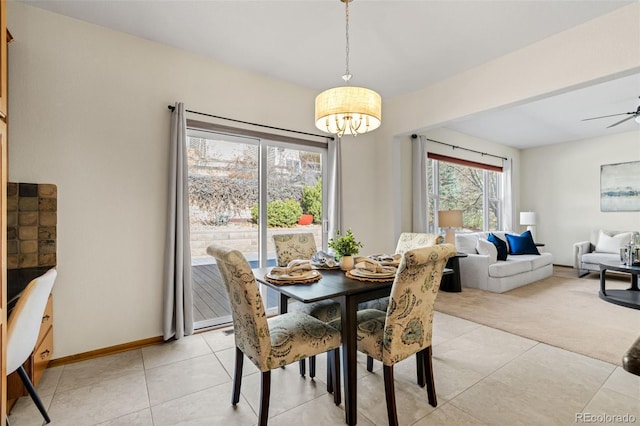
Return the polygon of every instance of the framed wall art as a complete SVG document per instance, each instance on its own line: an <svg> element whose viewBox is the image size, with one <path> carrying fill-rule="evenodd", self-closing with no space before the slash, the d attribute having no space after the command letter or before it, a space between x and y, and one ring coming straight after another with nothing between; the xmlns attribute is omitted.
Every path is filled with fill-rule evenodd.
<svg viewBox="0 0 640 426"><path fill-rule="evenodd" d="M620 163L615 164L601 165L600 182L600 203L602 212L629 211L640 211L640 161Z"/></svg>

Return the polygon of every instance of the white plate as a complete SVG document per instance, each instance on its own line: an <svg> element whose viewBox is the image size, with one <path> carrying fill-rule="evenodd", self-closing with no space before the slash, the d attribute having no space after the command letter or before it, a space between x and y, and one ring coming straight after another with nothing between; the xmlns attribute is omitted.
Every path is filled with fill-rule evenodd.
<svg viewBox="0 0 640 426"><path fill-rule="evenodd" d="M358 269L354 269L350 271L352 275L365 278L387 278L395 276L395 271L393 272L377 273L379 272L371 272L366 270Z"/></svg>
<svg viewBox="0 0 640 426"><path fill-rule="evenodd" d="M302 275L289 275L285 274L281 275L273 275L270 273L266 274L268 278L276 280L288 281L297 280L304 280L317 277L319 274L319 272L315 270L312 270Z"/></svg>

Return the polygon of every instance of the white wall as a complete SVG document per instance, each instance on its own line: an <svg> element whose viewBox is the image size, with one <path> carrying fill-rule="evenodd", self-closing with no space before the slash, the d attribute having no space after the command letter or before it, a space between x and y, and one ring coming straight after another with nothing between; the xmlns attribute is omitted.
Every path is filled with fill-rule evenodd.
<svg viewBox="0 0 640 426"><path fill-rule="evenodd" d="M544 250L554 254L554 264L573 266L573 243L589 240L591 229L629 230L640 231L640 212L600 212L600 165L618 163L640 160L640 130L610 136L565 143L524 150L521 156L522 162L521 205L523 210L532 210L538 212L537 240L546 244Z"/></svg>

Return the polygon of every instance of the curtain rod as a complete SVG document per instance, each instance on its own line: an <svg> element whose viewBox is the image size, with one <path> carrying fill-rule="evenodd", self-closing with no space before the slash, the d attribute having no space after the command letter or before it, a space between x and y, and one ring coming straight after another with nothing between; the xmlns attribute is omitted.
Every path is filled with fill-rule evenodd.
<svg viewBox="0 0 640 426"><path fill-rule="evenodd" d="M334 140L334 138L330 136L316 134L282 128L276 127L255 123L240 120L209 114L196 111L190 110L185 109L185 112L201 115L234 122L276 130L283 131L305 135L310 136L319 137ZM169 105L168 109L174 112L175 106Z"/></svg>
<svg viewBox="0 0 640 426"><path fill-rule="evenodd" d="M467 151L479 154L482 156L488 156L496 158L498 158L504 161L508 160L508 158L479 151L467 148L454 145L439 141L427 138L424 138L428 141L452 147L453 150L458 149ZM416 139L419 135L413 134L411 136L412 139Z"/></svg>

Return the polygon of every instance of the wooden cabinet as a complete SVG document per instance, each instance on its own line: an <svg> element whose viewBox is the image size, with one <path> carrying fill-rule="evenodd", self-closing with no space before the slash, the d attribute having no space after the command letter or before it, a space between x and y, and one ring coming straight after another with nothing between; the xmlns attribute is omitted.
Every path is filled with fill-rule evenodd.
<svg viewBox="0 0 640 426"><path fill-rule="evenodd" d="M48 301L43 317L37 342L36 347L29 358L23 365L27 373L36 387L53 354L53 296L50 295ZM19 397L28 395L26 389L15 371L7 379L7 390L8 410L11 409Z"/></svg>

